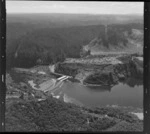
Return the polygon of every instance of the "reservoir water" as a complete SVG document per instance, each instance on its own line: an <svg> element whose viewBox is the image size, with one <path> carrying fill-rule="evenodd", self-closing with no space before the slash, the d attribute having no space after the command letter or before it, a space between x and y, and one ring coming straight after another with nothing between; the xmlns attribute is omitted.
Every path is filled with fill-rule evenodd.
<svg viewBox="0 0 150 134"><path fill-rule="evenodd" d="M121 82L116 85L112 87L108 86L95 86L91 87L85 86L78 82L74 82L68 81L70 80L60 82L60 86L58 88L54 89L52 95L56 98L62 99L63 101L68 102L74 103L78 105L93 106L105 106L110 105L129 106L134 107L143 108L143 83L144 82L133 79L129 79L126 81L121 83ZM23 82L26 76L23 74L11 72L12 79L16 81L14 82Z"/></svg>
<svg viewBox="0 0 150 134"><path fill-rule="evenodd" d="M99 87L89 87L79 84L81 83L67 81L65 82L64 82L61 88L55 90L54 95L56 96L60 96L61 99L62 97L64 101L74 103L79 105L94 106L103 106L112 105L127 106L143 108L143 85L140 85L130 86L127 84L120 83L112 87Z"/></svg>

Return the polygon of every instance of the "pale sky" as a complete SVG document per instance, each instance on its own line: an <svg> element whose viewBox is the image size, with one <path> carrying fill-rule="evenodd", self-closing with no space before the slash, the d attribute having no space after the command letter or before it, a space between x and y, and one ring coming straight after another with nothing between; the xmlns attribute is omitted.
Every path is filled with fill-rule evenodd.
<svg viewBox="0 0 150 134"><path fill-rule="evenodd" d="M6 7L7 13L75 13L100 14L143 14L144 8L144 2L89 2L91 1L83 2L77 1L79 2L72 1L68 2L70 1L10 1L6 0Z"/></svg>

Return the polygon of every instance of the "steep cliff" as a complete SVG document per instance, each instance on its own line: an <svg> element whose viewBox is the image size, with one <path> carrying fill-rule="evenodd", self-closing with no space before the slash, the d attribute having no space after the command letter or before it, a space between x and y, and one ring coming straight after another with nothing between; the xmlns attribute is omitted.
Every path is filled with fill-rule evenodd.
<svg viewBox="0 0 150 134"><path fill-rule="evenodd" d="M124 56L124 59L122 59L122 57L117 58L121 61L117 63L114 61L115 64L112 63L112 60L109 61L109 58L112 59L112 57L102 58L101 58L103 62L96 64L92 64L89 59L89 63L87 59L81 59L84 61L80 62L81 58L78 62L76 59L73 63L65 62L57 64L56 68L55 69L56 72L68 75L72 75L75 78L79 80L85 84L91 84L110 85L115 84L120 81L124 80L130 77L130 78L132 77L138 79L142 79L143 77L143 62L142 60L135 57L135 58L131 56ZM104 61L104 59L106 60L108 61ZM125 60L126 58L126 62Z"/></svg>

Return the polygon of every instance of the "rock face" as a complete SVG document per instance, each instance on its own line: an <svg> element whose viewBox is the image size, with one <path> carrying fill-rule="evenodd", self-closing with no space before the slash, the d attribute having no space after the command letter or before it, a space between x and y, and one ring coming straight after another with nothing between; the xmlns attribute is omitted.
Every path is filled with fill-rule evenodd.
<svg viewBox="0 0 150 134"><path fill-rule="evenodd" d="M84 81L84 83L93 84L109 85L116 83L118 81L111 72L98 72L100 73L96 73L88 76Z"/></svg>
<svg viewBox="0 0 150 134"><path fill-rule="evenodd" d="M143 60L137 58L133 58L133 59L134 60L130 61L131 75L137 78L142 79L143 77Z"/></svg>
<svg viewBox="0 0 150 134"><path fill-rule="evenodd" d="M76 74L77 76L78 70L78 69L77 65L69 64L65 64L59 63L57 64L56 64L55 68L55 72L65 74L65 75L69 75L75 77Z"/></svg>
<svg viewBox="0 0 150 134"><path fill-rule="evenodd" d="M67 62L57 64L55 71L62 74L70 75L79 80L85 84L93 84L106 85L110 85L118 83L118 82L130 77L141 79L143 78L143 61L133 57L130 56L126 57L126 61L121 62L121 61L115 64L111 64L111 60L107 65L106 62L95 64L91 64L90 60L88 65L87 58L85 64L79 63L79 61L78 59L76 63L75 60L71 63ZM110 59L109 58L109 57L106 58ZM82 59L83 61L85 60L83 59Z"/></svg>
<svg viewBox="0 0 150 134"><path fill-rule="evenodd" d="M118 64L116 65L109 65L102 70L98 70L100 71L93 73L95 74L89 75L89 76L85 78L84 82L87 83L94 84L98 84L107 85L116 84L120 81L125 79L126 78L130 76L130 72L128 71L129 69L127 65L125 64Z"/></svg>

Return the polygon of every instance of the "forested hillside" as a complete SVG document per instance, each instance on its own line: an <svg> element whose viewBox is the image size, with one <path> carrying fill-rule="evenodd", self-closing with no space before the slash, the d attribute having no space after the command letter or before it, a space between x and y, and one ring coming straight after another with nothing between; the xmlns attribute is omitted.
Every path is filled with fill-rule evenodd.
<svg viewBox="0 0 150 134"><path fill-rule="evenodd" d="M117 41L120 40L126 41L126 39L122 38L122 34L120 32L130 31L133 29L142 29L143 27L142 21L142 16L131 16L95 15L81 15L73 14L75 15L63 14L38 14L24 15L20 16L19 14L7 15L7 68L16 67L31 67L38 64L46 64L55 63L59 61L63 61L66 57L79 58L83 46L87 45L95 38L101 38L104 42L105 36L105 24L109 24L108 27L112 27L108 34L109 40L113 46L118 45ZM104 43L104 49L107 49L107 43ZM117 30L121 28L121 31Z"/></svg>
<svg viewBox="0 0 150 134"><path fill-rule="evenodd" d="M93 53L110 52L118 52L135 53L143 53L143 25L139 23L135 23L135 24L132 23L124 25L120 24L105 25L105 33L104 37L102 36L98 36L92 40L91 41L89 44L85 45L83 49L86 51L90 51Z"/></svg>
<svg viewBox="0 0 150 134"><path fill-rule="evenodd" d="M26 61L25 65L32 66L36 64L36 60L40 59L44 62L54 62L58 61L60 56L60 58L64 55L68 57L80 57L80 49L81 49L83 45L85 45L92 39L96 36L104 33L103 30L104 30L104 26L101 25L97 26L89 26L81 27L83 26L67 28L43 29L35 30L32 32L26 33L26 35L22 36L19 38L15 40L8 46L7 47L7 54L8 62L11 61L11 65L20 66L25 66L21 64L25 61ZM51 58L49 59L44 59L46 58ZM15 54L17 55L15 58Z"/></svg>

